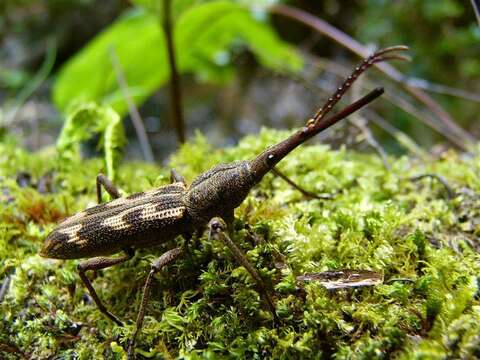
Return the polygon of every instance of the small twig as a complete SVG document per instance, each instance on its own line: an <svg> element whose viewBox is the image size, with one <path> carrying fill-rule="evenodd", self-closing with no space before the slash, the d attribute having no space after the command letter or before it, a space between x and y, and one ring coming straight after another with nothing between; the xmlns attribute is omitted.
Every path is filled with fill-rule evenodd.
<svg viewBox="0 0 480 360"><path fill-rule="evenodd" d="M308 191L304 189L293 181L282 172L275 167L271 170L274 174L282 179L298 191L307 198L313 198L323 200L329 200L333 198L333 196L329 195L318 195L312 192Z"/></svg>
<svg viewBox="0 0 480 360"><path fill-rule="evenodd" d="M165 34L167 46L167 50L170 69L170 95L172 111L172 119L177 135L179 143L184 143L186 138L185 133L185 126L182 105L182 98L180 82L180 77L177 69L174 44L173 41L173 34L171 14L171 0L164 0L163 13L163 26Z"/></svg>
<svg viewBox="0 0 480 360"><path fill-rule="evenodd" d="M424 79L418 78L408 78L406 81L408 85L414 87L437 93L451 96L474 102L480 102L480 94L470 92L462 89L431 82Z"/></svg>
<svg viewBox="0 0 480 360"><path fill-rule="evenodd" d="M354 113L349 119L350 123L352 123L363 135L364 139L379 155L385 168L385 169L389 170L391 168L385 151L377 141L368 127L366 119L357 113ZM358 85L352 88L352 93L351 97L355 98L359 97L360 82Z"/></svg>
<svg viewBox="0 0 480 360"><path fill-rule="evenodd" d="M313 281L318 282L324 287L329 290L333 290L340 289L379 285L383 283L383 277L380 273L368 270L346 269L339 269L337 270L328 270L323 272L307 273L296 277L297 281L309 282Z"/></svg>
<svg viewBox="0 0 480 360"><path fill-rule="evenodd" d="M8 291L10 284L11 280L11 276L9 275L7 275L4 280L0 288L0 302L1 304L3 300Z"/></svg>
<svg viewBox="0 0 480 360"><path fill-rule="evenodd" d="M440 184L442 184L446 191L449 199L456 197L456 193L448 183L446 179L440 175L429 173L425 174L424 174L412 177L409 178L410 181L415 182L427 177L430 178L437 180Z"/></svg>
<svg viewBox="0 0 480 360"><path fill-rule="evenodd" d="M480 5L478 1L479 0L471 0L472 6L474 10L477 20L480 26Z"/></svg>
<svg viewBox="0 0 480 360"><path fill-rule="evenodd" d="M427 156L424 150L410 137L405 133L398 129L392 125L382 117L375 112L369 109L364 109L367 118L373 123L388 134L392 136L400 145L413 154L423 159Z"/></svg>
<svg viewBox="0 0 480 360"><path fill-rule="evenodd" d="M129 91L129 87L127 82L120 62L114 48L110 47L110 53L111 61L115 71L117 80L118 83L128 107L130 116L136 132L144 158L147 162L153 162L154 158L152 150L142 119Z"/></svg>
<svg viewBox="0 0 480 360"><path fill-rule="evenodd" d="M371 131L366 123L366 118L358 116L355 120L355 118L350 119L350 121L363 135L365 141L369 145L377 152L382 161L383 165L387 170L391 169L386 152L373 135Z"/></svg>

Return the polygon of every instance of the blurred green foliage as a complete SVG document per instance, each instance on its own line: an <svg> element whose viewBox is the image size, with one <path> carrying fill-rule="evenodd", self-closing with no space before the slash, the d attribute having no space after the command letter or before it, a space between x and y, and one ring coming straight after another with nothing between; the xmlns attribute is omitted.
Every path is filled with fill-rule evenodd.
<svg viewBox="0 0 480 360"><path fill-rule="evenodd" d="M452 0L411 0L394 2L385 0L374 0L368 2L361 13L354 19L352 26L359 39L363 41L384 44L395 43L408 43L416 60L411 64L415 69L416 75L454 86L463 85L476 85L480 76L480 28L475 20L473 10L470 3Z"/></svg>

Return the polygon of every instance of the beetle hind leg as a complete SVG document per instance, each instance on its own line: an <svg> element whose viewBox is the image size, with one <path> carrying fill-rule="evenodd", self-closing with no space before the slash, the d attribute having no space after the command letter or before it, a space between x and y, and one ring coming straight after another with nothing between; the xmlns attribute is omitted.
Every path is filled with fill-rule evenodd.
<svg viewBox="0 0 480 360"><path fill-rule="evenodd" d="M148 303L150 294L150 290L152 285L153 276L158 272L165 266L174 261L183 254L183 249L179 247L168 251L163 254L158 258L152 262L150 271L145 282L143 292L142 298L137 317L136 323L135 330L129 342L128 346L127 355L129 360L135 358L134 354L135 342L136 337L138 333L142 327L145 314L146 307Z"/></svg>
<svg viewBox="0 0 480 360"><path fill-rule="evenodd" d="M92 298L96 304L99 310L106 316L116 323L117 325L122 326L123 324L119 319L108 310L98 296L90 280L86 275L86 272L90 270L94 270L94 271L110 267L124 262L130 259L134 256L134 250L129 249L124 251L127 253L124 256L116 258L111 258L99 257L87 260L88 261L83 262L78 265L79 275L86 288L87 288Z"/></svg>

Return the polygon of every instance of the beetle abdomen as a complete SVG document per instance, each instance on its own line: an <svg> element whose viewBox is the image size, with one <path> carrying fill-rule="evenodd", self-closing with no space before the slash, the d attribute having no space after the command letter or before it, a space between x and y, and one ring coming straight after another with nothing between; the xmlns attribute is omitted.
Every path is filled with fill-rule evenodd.
<svg viewBox="0 0 480 360"><path fill-rule="evenodd" d="M49 234L40 253L44 257L65 259L87 257L112 254L118 252L126 247L141 247L156 241L161 242L166 241L175 236L186 209L183 199L185 188L184 183L174 183L151 191L138 193L89 208L70 217L61 222L58 227ZM156 234L157 239L148 239L143 237Z"/></svg>

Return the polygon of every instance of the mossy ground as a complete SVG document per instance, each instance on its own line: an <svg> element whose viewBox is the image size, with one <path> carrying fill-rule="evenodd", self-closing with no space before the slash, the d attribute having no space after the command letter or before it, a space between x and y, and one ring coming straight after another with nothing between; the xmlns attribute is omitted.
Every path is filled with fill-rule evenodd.
<svg viewBox="0 0 480 360"><path fill-rule="evenodd" d="M391 169L385 169L378 157L343 150L333 151L326 146L314 145L297 150L281 163L280 169L311 191L335 195L332 200L308 200L279 178L268 174L237 211L234 238L260 273L274 286L276 308L282 323L275 327L247 272L236 264L230 253L221 243L209 242L205 234L187 256L157 275L144 327L138 339L137 356L155 359L183 357L188 359L237 357L246 358L464 358L480 357L480 239L480 155L468 156L449 151L439 159L390 158ZM37 255L46 235L60 218L95 203L94 176L103 169L101 160L78 160L68 164L59 164L54 149L35 154L28 153L7 142L0 146L1 178L0 209L0 282L11 281L0 308L0 358L125 359L124 347L133 330L143 283L152 260L173 244L166 244L163 248L140 251L127 263L99 272L94 284L102 300L127 324L123 327L116 326L99 312L80 283L76 269L77 261L44 260ZM185 146L171 159L169 167L175 167L189 180L216 163L249 158L286 135L265 129L259 135L246 138L235 148L214 151L200 136ZM317 283L296 283L295 275L344 268L374 270L384 275L384 284L375 287L328 291ZM117 183L127 194L168 183L168 168L127 162L118 169ZM428 178L413 182L408 178L427 173L443 175L457 194L451 199L440 182ZM21 175L22 171L32 175L31 181ZM288 265L280 269L278 261Z"/></svg>

